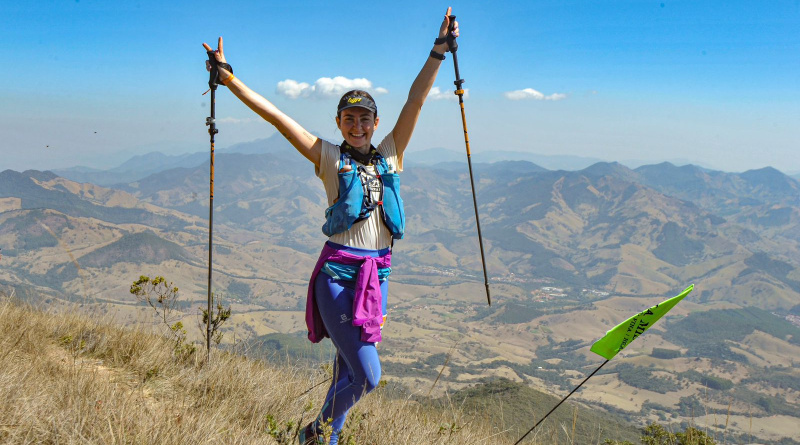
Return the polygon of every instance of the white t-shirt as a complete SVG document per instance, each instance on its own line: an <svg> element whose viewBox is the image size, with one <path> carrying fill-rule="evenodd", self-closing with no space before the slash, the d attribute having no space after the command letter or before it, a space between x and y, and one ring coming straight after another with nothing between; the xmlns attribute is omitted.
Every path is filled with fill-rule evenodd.
<svg viewBox="0 0 800 445"><path fill-rule="evenodd" d="M383 249L391 246L392 237L390 232L383 222L380 214L380 210L376 208L368 218L355 223L349 230L329 237L330 242L357 248L376 250ZM328 206L332 206L339 195L338 175L340 156L340 147L322 139L322 148L319 168L315 169L315 175L322 180L326 193ZM402 156L398 157L392 133L389 133L376 147L377 151L384 157L391 171L402 171ZM364 166L368 173L374 176L376 172L374 166ZM378 191L373 190L375 199L379 200ZM359 166L363 165L353 159L353 163Z"/></svg>

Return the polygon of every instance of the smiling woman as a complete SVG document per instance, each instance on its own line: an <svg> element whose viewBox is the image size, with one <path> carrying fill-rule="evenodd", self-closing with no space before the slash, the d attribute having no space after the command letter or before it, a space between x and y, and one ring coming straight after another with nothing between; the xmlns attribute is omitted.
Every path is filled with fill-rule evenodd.
<svg viewBox="0 0 800 445"><path fill-rule="evenodd" d="M399 193L399 172L403 170L403 156L417 122L422 106L432 87L445 53L459 33L457 23L450 21L451 8L448 8L429 56L411 86L408 98L391 132L376 146L371 142L380 120L374 98L365 90L352 90L342 96L337 106L336 123L344 140L338 145L316 137L262 96L247 87L232 71L225 58L221 36L216 51L204 43L205 49L214 55L215 67L208 63L207 69L217 71L219 84L225 85L247 106L277 129L303 156L314 164L316 175L322 180L328 201L323 232L328 238L310 278L306 306L306 320L310 340L316 343L329 336L338 351L333 366L333 379L319 416L300 432L300 444L324 443L323 431L326 424L331 426L330 444L337 444L349 410L362 396L377 387L381 376L381 368L376 347L387 313L388 277L391 272L391 252L394 241L404 237L405 215Z"/></svg>

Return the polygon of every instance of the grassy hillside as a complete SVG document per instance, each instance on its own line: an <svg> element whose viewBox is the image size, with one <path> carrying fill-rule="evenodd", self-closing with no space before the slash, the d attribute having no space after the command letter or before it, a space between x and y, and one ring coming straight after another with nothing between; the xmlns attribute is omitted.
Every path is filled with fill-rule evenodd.
<svg viewBox="0 0 800 445"><path fill-rule="evenodd" d="M506 379L499 379L458 391L443 401L440 406L446 407L448 402L478 416L483 417L496 429L509 431L513 436L521 437L538 421L558 403L560 398L545 394L525 386ZM547 428L543 431L534 430L541 443L576 443L585 444L602 443L604 439L611 438L618 440L638 441L640 431L631 424L624 421L620 417L599 411L564 403L545 422L558 427L554 428Z"/></svg>
<svg viewBox="0 0 800 445"><path fill-rule="evenodd" d="M248 359L238 353L214 351L208 363L202 351L186 357L174 357L171 342L145 329L127 329L75 314L52 315L4 298L0 304L0 396L5 402L0 409L0 443L43 443L234 444L293 443L294 426L308 422L317 411L326 389L324 384L308 391L314 382L324 382L327 377L324 369L311 369L289 364L275 365ZM473 414L475 406L495 404L493 387L458 393L450 404L421 400L390 385L383 385L351 411L342 443L369 444L511 444L515 439L496 428L500 412ZM569 434L555 424L542 426L529 444L552 443L552 437L562 436L561 442L570 443Z"/></svg>

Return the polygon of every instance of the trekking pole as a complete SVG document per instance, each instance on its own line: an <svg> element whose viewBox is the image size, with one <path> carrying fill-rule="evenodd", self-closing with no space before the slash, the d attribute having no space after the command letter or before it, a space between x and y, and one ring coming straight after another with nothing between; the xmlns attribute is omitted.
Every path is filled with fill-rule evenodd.
<svg viewBox="0 0 800 445"><path fill-rule="evenodd" d="M601 369L604 365L611 360L607 359L587 377L575 388L566 396L554 407L514 444L517 445L540 424L552 413L568 398L575 392L590 378Z"/></svg>
<svg viewBox="0 0 800 445"><path fill-rule="evenodd" d="M310 392L314 389L322 385L331 381L331 379L326 378L326 379L314 385L299 395L298 398Z"/></svg>
<svg viewBox="0 0 800 445"><path fill-rule="evenodd" d="M464 133L468 166L474 207L475 211L477 231L478 236L485 286L488 305L491 306L491 301L487 271L479 218L471 160L470 146L467 128L463 98L464 91L461 86L465 81L460 77L457 56L457 50L458 46L455 38L452 34L455 24L456 15L449 15L450 23L447 35L448 46L453 58L456 79L454 83L456 87L455 94L458 96Z"/></svg>
<svg viewBox="0 0 800 445"><path fill-rule="evenodd" d="M218 132L215 122L215 93L217 88L218 72L218 64L213 51L207 51L210 65L210 75L208 83L211 94L210 97L210 117L206 117L206 123L210 137L210 180L209 223L209 234L208 287L206 332L207 354L207 360L210 360L211 340L211 322L213 306L212 283L213 223L214 176L214 160L215 136Z"/></svg>

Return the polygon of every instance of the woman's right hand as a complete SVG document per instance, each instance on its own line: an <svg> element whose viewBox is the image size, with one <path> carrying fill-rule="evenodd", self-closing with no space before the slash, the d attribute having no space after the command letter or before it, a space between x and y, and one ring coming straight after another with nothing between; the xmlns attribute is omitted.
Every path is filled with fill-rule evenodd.
<svg viewBox="0 0 800 445"><path fill-rule="evenodd" d="M219 37L217 50L213 50L208 44L203 43L205 50L213 54L218 66L218 79L222 79L224 85L249 108L275 127L303 156L319 167L320 164L322 141L307 131L295 121L281 111L265 98L249 88L239 79L234 77L230 71L219 65L227 63L223 50L223 38ZM210 60L206 60L207 68L212 69Z"/></svg>
<svg viewBox="0 0 800 445"><path fill-rule="evenodd" d="M224 56L223 47L223 41L222 37L219 37L218 42L218 48L214 51L207 43L202 43L206 51L213 51L215 58L218 63L227 63ZM231 74L228 71L221 67L219 67L220 72L225 75ZM211 66L210 62L206 59L206 67L209 72L211 70Z"/></svg>

